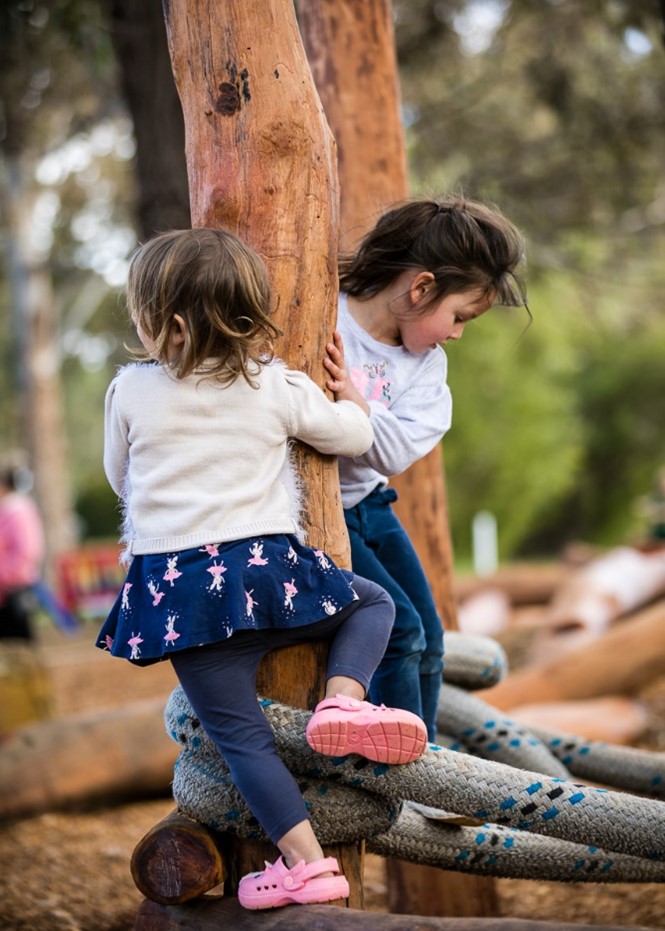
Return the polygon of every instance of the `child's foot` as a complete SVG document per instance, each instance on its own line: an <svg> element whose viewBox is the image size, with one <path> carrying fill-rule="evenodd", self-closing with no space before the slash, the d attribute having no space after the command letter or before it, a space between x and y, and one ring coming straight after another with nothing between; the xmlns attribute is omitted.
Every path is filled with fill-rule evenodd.
<svg viewBox="0 0 665 931"><path fill-rule="evenodd" d="M267 909L296 903L301 904L320 903L349 898L349 885L345 877L339 873L337 860L331 857L318 860L308 864L302 861L289 870L281 857L273 864L266 863L265 871L248 874L241 879L238 889L238 896L241 906L250 909ZM320 875L331 872L338 875L324 877Z"/></svg>
<svg viewBox="0 0 665 931"><path fill-rule="evenodd" d="M351 753L357 753L373 761L394 764L411 762L421 756L427 743L427 732L423 721L414 713L400 709L386 708L338 694L319 703L306 729L306 734L309 745L318 752L330 756L341 756Z"/></svg>

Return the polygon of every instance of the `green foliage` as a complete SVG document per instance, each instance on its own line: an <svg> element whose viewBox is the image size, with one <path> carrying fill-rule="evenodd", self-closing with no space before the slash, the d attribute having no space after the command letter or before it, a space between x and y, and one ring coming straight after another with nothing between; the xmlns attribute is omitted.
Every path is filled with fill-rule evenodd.
<svg viewBox="0 0 665 931"><path fill-rule="evenodd" d="M118 539L119 534L119 528L121 517L118 504L118 500L103 476L99 476L81 489L75 503L75 509L80 522L80 535L82 540Z"/></svg>
<svg viewBox="0 0 665 931"><path fill-rule="evenodd" d="M576 323L563 286L553 292L543 288L532 296L534 322L526 329L526 312L513 308L494 308L466 330L462 341L447 348L453 404L453 426L444 444L454 545L459 556L469 555L471 519L476 512L487 509L497 516L501 558L509 558L548 511L558 505L569 494L584 453L582 427L575 415L575 351L569 335Z"/></svg>

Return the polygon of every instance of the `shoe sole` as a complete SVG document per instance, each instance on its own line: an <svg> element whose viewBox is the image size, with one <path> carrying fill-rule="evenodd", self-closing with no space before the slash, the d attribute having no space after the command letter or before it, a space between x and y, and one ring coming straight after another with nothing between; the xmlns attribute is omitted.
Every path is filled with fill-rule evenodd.
<svg viewBox="0 0 665 931"><path fill-rule="evenodd" d="M347 899L350 894L348 883L343 877L335 877L333 886L326 891L320 890L307 889L307 885L297 892L291 893L285 892L253 895L249 893L243 893L239 890L239 901L244 908L252 910L264 910L286 906L292 904L322 904L328 902Z"/></svg>
<svg viewBox="0 0 665 931"><path fill-rule="evenodd" d="M329 756L344 756L351 753L359 754L372 761L393 764L400 764L413 761L422 755L426 746L426 738L424 728L410 722L399 721L362 723L358 721L323 720L307 729L307 739L310 746L319 753Z"/></svg>

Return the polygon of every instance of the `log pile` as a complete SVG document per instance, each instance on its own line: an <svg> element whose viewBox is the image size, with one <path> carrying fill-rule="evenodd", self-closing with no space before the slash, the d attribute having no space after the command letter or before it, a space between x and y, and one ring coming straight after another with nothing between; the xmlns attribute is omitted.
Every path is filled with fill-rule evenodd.
<svg viewBox="0 0 665 931"><path fill-rule="evenodd" d="M519 617L517 612L525 607L525 593L531 590L532 606L539 605L529 622L537 627L526 662L496 685L478 694L488 703L532 725L537 724L615 743L629 741L643 730L648 720L637 698L639 691L665 674L665 547L618 547L603 553L588 553L585 561L577 566L564 563L550 568L516 566L499 571L489 579L469 579L458 588L465 593L459 615L464 619L464 597L470 606L476 598L478 606L497 604L501 617L494 626L506 628L506 617ZM494 603L489 596L493 591L497 596Z"/></svg>

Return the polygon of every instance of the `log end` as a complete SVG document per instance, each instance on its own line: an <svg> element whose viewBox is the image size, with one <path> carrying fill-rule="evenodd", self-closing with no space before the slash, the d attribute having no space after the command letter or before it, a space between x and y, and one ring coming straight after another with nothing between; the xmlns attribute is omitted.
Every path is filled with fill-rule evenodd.
<svg viewBox="0 0 665 931"><path fill-rule="evenodd" d="M204 826L176 810L147 833L134 849L130 864L131 873L136 886L147 899L163 905L181 904L202 895L221 883L228 877L223 859L211 832Z"/></svg>

